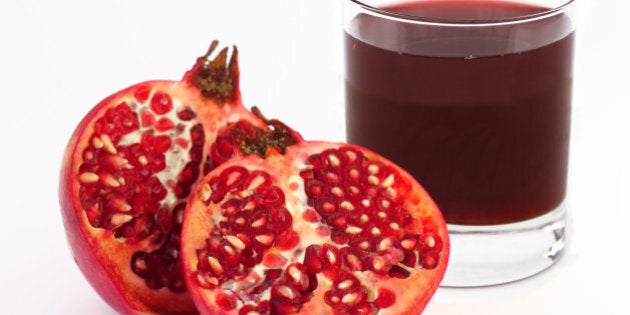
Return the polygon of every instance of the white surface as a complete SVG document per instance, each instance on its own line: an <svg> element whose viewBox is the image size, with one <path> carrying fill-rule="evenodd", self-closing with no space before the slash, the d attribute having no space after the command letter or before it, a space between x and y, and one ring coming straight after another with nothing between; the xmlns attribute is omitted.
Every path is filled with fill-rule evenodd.
<svg viewBox="0 0 630 315"><path fill-rule="evenodd" d="M150 79L179 79L213 39L239 46L244 100L247 105L260 105L269 117L278 117L299 128L308 139L344 140L341 76L340 16L339 1L330 0L214 1L29 1L3 1L0 5L0 104L0 139L2 159L0 166L0 247L3 253L0 262L0 294L3 314L115 314L91 289L74 264L67 248L57 201L57 180L63 149L75 125L92 106L110 93L134 83ZM628 234L630 223L630 99L630 37L626 20L630 2L611 0L582 0L578 39L570 178L572 230L570 248L558 265L539 276L513 284L482 289L440 289L424 314L615 314L627 312L627 286L630 281Z"/></svg>

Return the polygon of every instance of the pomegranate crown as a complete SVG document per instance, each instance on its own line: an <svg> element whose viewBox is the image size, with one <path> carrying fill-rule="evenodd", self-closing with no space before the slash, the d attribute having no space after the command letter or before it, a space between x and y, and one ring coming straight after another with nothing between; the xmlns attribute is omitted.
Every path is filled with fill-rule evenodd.
<svg viewBox="0 0 630 315"><path fill-rule="evenodd" d="M246 155L256 154L263 159L273 153L281 154L285 153L287 147L303 141L302 136L297 132L279 120L266 118L258 107L255 106L250 110L267 125L267 128L255 128L248 130L237 124L233 126L232 132L233 136L233 141L238 144L241 152Z"/></svg>
<svg viewBox="0 0 630 315"><path fill-rule="evenodd" d="M219 44L218 40L213 40L206 54L198 58L192 69L186 73L184 79L196 86L204 97L213 99L220 105L226 102L230 102L234 101L240 97L239 84L238 50L233 46L232 54L228 57L228 47L225 47L218 52L213 59L212 56Z"/></svg>

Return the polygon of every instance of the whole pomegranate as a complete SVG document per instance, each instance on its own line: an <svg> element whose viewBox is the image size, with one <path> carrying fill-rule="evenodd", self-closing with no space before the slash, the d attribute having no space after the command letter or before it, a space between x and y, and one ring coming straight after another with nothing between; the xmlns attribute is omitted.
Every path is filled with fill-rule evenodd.
<svg viewBox="0 0 630 315"><path fill-rule="evenodd" d="M295 132L277 120L268 120L258 114L271 128L265 129L242 123L232 124L219 133L222 144L233 156L208 174L195 186L187 202L182 229L182 256L186 281L193 300L201 314L420 314L437 288L448 264L449 241L444 221L433 200L408 173L374 152L354 145L304 140Z"/></svg>
<svg viewBox="0 0 630 315"><path fill-rule="evenodd" d="M64 156L60 180L60 203L67 236L74 258L80 269L99 295L117 311L124 314L196 314L196 309L187 293L180 258L180 238L183 213L192 186L206 173L224 161L230 147L214 145L219 130L230 123L246 122L253 127L266 125L242 106L238 84L239 76L236 47L229 58L228 48L217 50L218 43L214 41L205 57L201 57L181 81L150 81L131 86L108 97L95 106L83 119L77 127L69 142Z"/></svg>

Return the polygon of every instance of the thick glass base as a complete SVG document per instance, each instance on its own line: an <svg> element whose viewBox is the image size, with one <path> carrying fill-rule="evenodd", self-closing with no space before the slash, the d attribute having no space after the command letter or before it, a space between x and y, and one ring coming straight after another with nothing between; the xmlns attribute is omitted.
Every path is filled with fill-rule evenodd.
<svg viewBox="0 0 630 315"><path fill-rule="evenodd" d="M566 214L566 207L564 203L559 207L547 214L537 218L522 222L502 225L482 226L448 225L451 244L451 254L448 268L441 285L447 287L467 287L486 286L506 283L529 277L542 271L554 264L560 257L565 246Z"/></svg>

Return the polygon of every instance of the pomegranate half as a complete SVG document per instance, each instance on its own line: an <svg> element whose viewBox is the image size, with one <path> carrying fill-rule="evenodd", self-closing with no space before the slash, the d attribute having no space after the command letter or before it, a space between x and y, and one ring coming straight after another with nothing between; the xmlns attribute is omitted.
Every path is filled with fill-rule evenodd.
<svg viewBox="0 0 630 315"><path fill-rule="evenodd" d="M231 123L242 121L254 126L266 125L242 106L239 88L239 72L236 47L229 58L228 48L217 50L218 43L214 41L205 56L199 58L191 70L187 72L181 81L149 81L126 88L104 99L87 114L76 128L65 150L60 179L60 202L64 224L73 256L80 269L99 295L118 312L124 314L196 314L196 309L187 293L180 257L180 235L183 214L191 187L206 173L224 161L231 153L219 145L213 145L221 128Z"/></svg>
<svg viewBox="0 0 630 315"><path fill-rule="evenodd" d="M260 117L271 126L268 130L232 125L222 131L224 143L236 147L234 156L205 176L194 188L187 203L182 228L182 255L186 280L191 295L201 314L420 314L435 292L445 272L449 255L449 240L442 215L426 191L405 171L381 156L362 147L345 144L303 140L300 135L276 120L268 120Z"/></svg>

